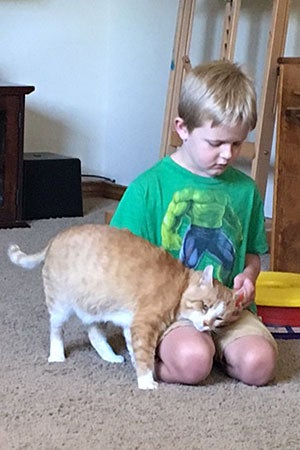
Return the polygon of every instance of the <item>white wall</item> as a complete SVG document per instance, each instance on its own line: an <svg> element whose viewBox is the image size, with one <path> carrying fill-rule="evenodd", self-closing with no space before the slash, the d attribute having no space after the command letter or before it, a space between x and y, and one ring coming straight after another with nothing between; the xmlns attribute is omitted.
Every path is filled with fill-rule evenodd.
<svg viewBox="0 0 300 450"><path fill-rule="evenodd" d="M34 85L37 89L26 100L26 119L25 152L50 151L81 158L83 173L103 175L115 178L120 184L127 184L139 173L158 159L161 129L169 72L169 67L177 9L172 0L42 0L6 1L0 0L0 27L1 31L0 48L1 59L0 78L6 81Z"/></svg>
<svg viewBox="0 0 300 450"><path fill-rule="evenodd" d="M173 41L176 23L178 0L0 0L0 78L5 81L36 86L36 90L26 98L25 152L49 151L81 158L83 173L101 175L116 179L118 183L127 185L135 177L158 160ZM248 71L256 80L258 93L260 92L272 5L272 0L243 0L237 42L235 60L247 66ZM197 0L190 57L193 65L202 61L219 57L224 7L224 0ZM291 15L285 56L297 56L300 39L300 1L292 0ZM268 187L266 202L266 215L271 216L272 188L271 182Z"/></svg>

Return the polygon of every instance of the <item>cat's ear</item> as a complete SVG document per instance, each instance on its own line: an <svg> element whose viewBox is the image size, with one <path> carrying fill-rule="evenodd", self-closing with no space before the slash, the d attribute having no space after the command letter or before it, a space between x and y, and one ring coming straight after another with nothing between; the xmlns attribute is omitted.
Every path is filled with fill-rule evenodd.
<svg viewBox="0 0 300 450"><path fill-rule="evenodd" d="M234 293L234 297L235 307L238 308L242 308L243 305L242 304L245 298L245 291L243 287L241 288L235 292Z"/></svg>
<svg viewBox="0 0 300 450"><path fill-rule="evenodd" d="M201 276L200 284L203 284L209 287L213 287L213 269L214 271L213 265L210 265L206 266L202 273L202 278Z"/></svg>

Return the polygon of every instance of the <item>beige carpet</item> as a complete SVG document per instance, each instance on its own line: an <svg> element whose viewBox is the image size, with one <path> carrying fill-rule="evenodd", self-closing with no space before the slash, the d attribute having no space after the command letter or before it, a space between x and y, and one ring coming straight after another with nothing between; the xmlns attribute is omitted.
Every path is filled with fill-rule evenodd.
<svg viewBox="0 0 300 450"><path fill-rule="evenodd" d="M48 316L44 304L40 269L26 271L12 265L5 256L9 243L18 243L29 252L37 251L59 230L72 224L87 222L103 222L103 208L114 206L115 202L102 199L96 209L89 209L84 218L42 220L33 222L28 229L0 230L1 242L1 256L0 347L1 351L0 374L0 449L53 450L59 449L106 450L128 449L133 450L174 449L203 450L218 449L227 450L300 449L299 401L300 397L300 341L279 341L280 356L275 380L272 385L260 388L250 387L231 379L215 369L209 378L203 385L195 387L189 386L160 384L158 391L139 391L137 387L134 371L125 352L123 340L118 330L108 327L115 349L126 355L126 363L119 365L103 362L91 347L81 324L75 318L66 326L65 339L68 358L64 363L48 364Z"/></svg>

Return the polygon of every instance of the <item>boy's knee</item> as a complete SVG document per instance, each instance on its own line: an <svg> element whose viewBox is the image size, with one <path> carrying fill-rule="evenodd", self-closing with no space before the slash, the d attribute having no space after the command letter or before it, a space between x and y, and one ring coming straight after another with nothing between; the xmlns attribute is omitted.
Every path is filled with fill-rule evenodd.
<svg viewBox="0 0 300 450"><path fill-rule="evenodd" d="M273 379L276 365L277 356L277 352L273 345L268 340L257 337L249 337L236 340L231 347L231 351L226 353L227 372L232 376L249 385L262 386L268 384ZM251 342L252 345L246 345Z"/></svg>
<svg viewBox="0 0 300 450"><path fill-rule="evenodd" d="M156 366L156 374L159 379L168 382L173 382L193 385L198 384L207 378L212 368L215 351L215 347L211 336L206 332L201 333L192 327L178 327L167 334L160 344L157 355L158 359Z"/></svg>
<svg viewBox="0 0 300 450"><path fill-rule="evenodd" d="M182 345L178 350L176 362L176 370L180 379L183 384L189 384L194 385L198 384L207 378L211 371L213 364L214 348L206 347L199 347L191 345Z"/></svg>
<svg viewBox="0 0 300 450"><path fill-rule="evenodd" d="M270 345L266 347L265 346L264 351L259 352L255 352L254 349L249 350L246 353L244 362L245 366L243 371L246 383L251 385L262 386L267 384L273 379L275 370L276 362L276 352L274 348Z"/></svg>

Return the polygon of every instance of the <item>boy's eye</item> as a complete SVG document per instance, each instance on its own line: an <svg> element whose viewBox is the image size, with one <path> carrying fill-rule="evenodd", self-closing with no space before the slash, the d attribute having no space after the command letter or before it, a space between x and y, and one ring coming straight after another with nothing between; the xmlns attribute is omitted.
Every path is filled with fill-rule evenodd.
<svg viewBox="0 0 300 450"><path fill-rule="evenodd" d="M211 147L215 148L220 147L223 143L224 145L224 142L218 141L208 141L208 143ZM231 144L233 145L232 146L236 148L240 147L242 143L240 142L235 142Z"/></svg>
<svg viewBox="0 0 300 450"><path fill-rule="evenodd" d="M212 147L216 148L222 145L222 142L216 141L217 142L208 141L209 145Z"/></svg>

